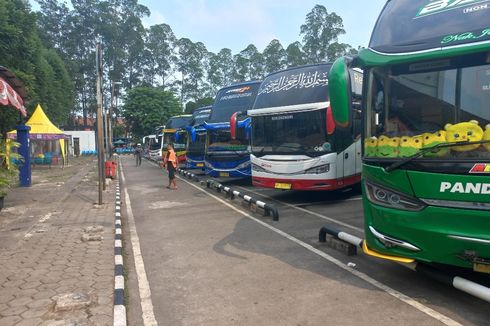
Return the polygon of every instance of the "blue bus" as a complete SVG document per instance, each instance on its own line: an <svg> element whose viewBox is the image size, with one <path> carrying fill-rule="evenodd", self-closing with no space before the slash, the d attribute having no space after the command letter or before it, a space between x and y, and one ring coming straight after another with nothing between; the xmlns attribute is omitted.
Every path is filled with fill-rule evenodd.
<svg viewBox="0 0 490 326"><path fill-rule="evenodd" d="M190 124L186 127L187 135L188 133L187 140L186 169L200 169L204 170L204 161L206 138L206 131L203 126L204 122L209 118L211 111L212 106L206 106L194 110Z"/></svg>
<svg viewBox="0 0 490 326"><path fill-rule="evenodd" d="M205 122L204 127L206 131L205 173L212 177L251 177L249 133L246 128L240 128L237 132L235 139L232 139L230 131L230 120L232 115L237 112L242 112L252 108L254 101L261 83L260 81L251 81L247 82L239 83L220 89L217 94L211 112L209 120Z"/></svg>

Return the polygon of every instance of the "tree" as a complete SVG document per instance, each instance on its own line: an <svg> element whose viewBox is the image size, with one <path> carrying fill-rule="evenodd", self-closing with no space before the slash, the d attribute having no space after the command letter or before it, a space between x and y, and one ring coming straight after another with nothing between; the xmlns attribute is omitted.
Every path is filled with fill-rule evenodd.
<svg viewBox="0 0 490 326"><path fill-rule="evenodd" d="M222 83L214 90L215 92L220 88L227 86L231 84L233 80L233 59L232 52L231 50L227 48L223 48L218 52L217 56L220 63L220 69L222 76Z"/></svg>
<svg viewBox="0 0 490 326"><path fill-rule="evenodd" d="M293 67L300 66L306 64L305 55L303 51L302 52L302 47L301 42L297 41L292 43L286 48L286 63L287 67Z"/></svg>
<svg viewBox="0 0 490 326"><path fill-rule="evenodd" d="M183 111L187 114L192 114L195 109L206 106L212 105L214 102L214 98L212 97L206 97L199 99L195 102L193 101L189 101L185 106L185 111Z"/></svg>
<svg viewBox="0 0 490 326"><path fill-rule="evenodd" d="M267 74L280 70L284 69L286 64L286 52L282 46L279 40L273 39L267 46L264 50L263 54L264 62L264 70L265 74Z"/></svg>
<svg viewBox="0 0 490 326"><path fill-rule="evenodd" d="M175 48L176 38L170 26L166 24L152 25L148 31L148 36L146 41L148 50L149 50L151 59L150 64L150 70L153 75L160 77L162 88L165 89L168 76L170 76L172 72L172 66L176 60Z"/></svg>
<svg viewBox="0 0 490 326"><path fill-rule="evenodd" d="M208 52L207 59L206 73L207 77L207 91L204 93L208 96L214 98L215 94L218 89L231 84L233 80L233 59L232 54L230 49L225 48L220 50L218 54L215 54L211 52Z"/></svg>
<svg viewBox="0 0 490 326"><path fill-rule="evenodd" d="M316 5L306 16L305 24L301 25L300 33L303 37L303 47L308 63L317 63L323 61L332 61L345 52L347 45L345 44L338 43L338 36L344 34L343 23L342 18L335 13L328 13L327 9L321 5Z"/></svg>
<svg viewBox="0 0 490 326"><path fill-rule="evenodd" d="M179 101L172 93L153 87L136 87L128 91L124 99L124 105L122 110L122 114L126 121L131 131L136 138L140 138L151 133L156 126L163 125L170 117L181 113L182 111Z"/></svg>
<svg viewBox="0 0 490 326"><path fill-rule="evenodd" d="M247 80L249 75L249 63L247 58L246 58L241 54L237 54L233 56L233 63L234 68L232 76L233 81L235 82L239 82Z"/></svg>
<svg viewBox="0 0 490 326"><path fill-rule="evenodd" d="M182 38L178 40L179 55L177 65L178 69L181 74L181 101L184 102L191 99L196 99L201 96L204 79L204 71L202 62L207 53L206 48L202 42L193 43L189 38Z"/></svg>
<svg viewBox="0 0 490 326"><path fill-rule="evenodd" d="M2 0L0 4L0 14L2 18L0 22L0 56L2 60L1 64L13 71L24 84L27 92L25 104L30 112L38 103L42 103L46 113L54 123L61 124L65 122L73 105L73 90L68 73L63 62L56 51L46 49L45 43L41 41L36 21L36 15L32 13L26 2L22 0ZM8 131L14 127L18 120L18 114L13 110L0 110L0 128L2 133Z"/></svg>
<svg viewBox="0 0 490 326"><path fill-rule="evenodd" d="M245 79L247 80L262 79L264 74L264 60L262 54L258 50L255 45L251 44L239 53L245 59L248 64L248 74Z"/></svg>

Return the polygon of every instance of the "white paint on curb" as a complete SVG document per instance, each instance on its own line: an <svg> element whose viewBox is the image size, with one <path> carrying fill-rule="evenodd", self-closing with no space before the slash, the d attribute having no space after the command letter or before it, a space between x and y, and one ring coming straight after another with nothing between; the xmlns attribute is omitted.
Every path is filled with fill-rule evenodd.
<svg viewBox="0 0 490 326"><path fill-rule="evenodd" d="M122 241L120 240L115 240L115 247L118 248L122 248Z"/></svg>
<svg viewBox="0 0 490 326"><path fill-rule="evenodd" d="M124 280L124 276L115 276L115 284L114 288L117 289L123 289L123 291L125 287Z"/></svg>
<svg viewBox="0 0 490 326"><path fill-rule="evenodd" d="M123 265L123 259L122 255L115 255L115 265Z"/></svg>
<svg viewBox="0 0 490 326"><path fill-rule="evenodd" d="M116 326L126 326L126 309L124 305L115 305L114 308L114 321L113 325Z"/></svg>

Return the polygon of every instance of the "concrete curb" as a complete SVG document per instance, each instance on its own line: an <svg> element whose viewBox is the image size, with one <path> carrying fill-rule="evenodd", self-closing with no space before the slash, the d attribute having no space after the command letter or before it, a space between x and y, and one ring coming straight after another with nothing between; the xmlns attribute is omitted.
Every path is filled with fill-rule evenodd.
<svg viewBox="0 0 490 326"><path fill-rule="evenodd" d="M115 203L115 231L114 254L115 267L114 274L114 319L113 326L126 326L126 312L124 291L125 291L124 271L123 260L122 235L121 208L121 194L120 192L119 177L116 184Z"/></svg>
<svg viewBox="0 0 490 326"><path fill-rule="evenodd" d="M254 198L248 195L246 195L236 190L231 189L230 187L224 186L218 182L210 179L206 180L202 180L196 175L188 171L180 169L177 169L178 173L192 181L199 182L204 186L208 188L214 187L218 192L223 192L232 200L237 197L241 198L248 204L250 209L252 204L259 208L263 211L263 216L272 216L273 221L279 221L279 213L276 207Z"/></svg>

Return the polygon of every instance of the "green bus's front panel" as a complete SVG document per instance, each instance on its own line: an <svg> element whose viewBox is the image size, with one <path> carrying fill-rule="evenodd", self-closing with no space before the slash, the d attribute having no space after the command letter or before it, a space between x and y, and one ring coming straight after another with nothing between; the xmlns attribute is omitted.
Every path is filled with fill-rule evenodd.
<svg viewBox="0 0 490 326"><path fill-rule="evenodd" d="M419 261L434 262L471 268L478 262L490 262L490 210L490 181L487 175L455 175L404 170L398 170L388 173L381 167L363 164L363 181L366 242L369 248L383 254L413 258ZM395 194L394 203L405 195L420 205L403 209L399 207L390 207L390 203L381 201L368 194L368 184L373 184L380 193L375 195L382 199L391 195L391 191ZM374 235L374 231L396 241L411 244L414 248L399 246Z"/></svg>

